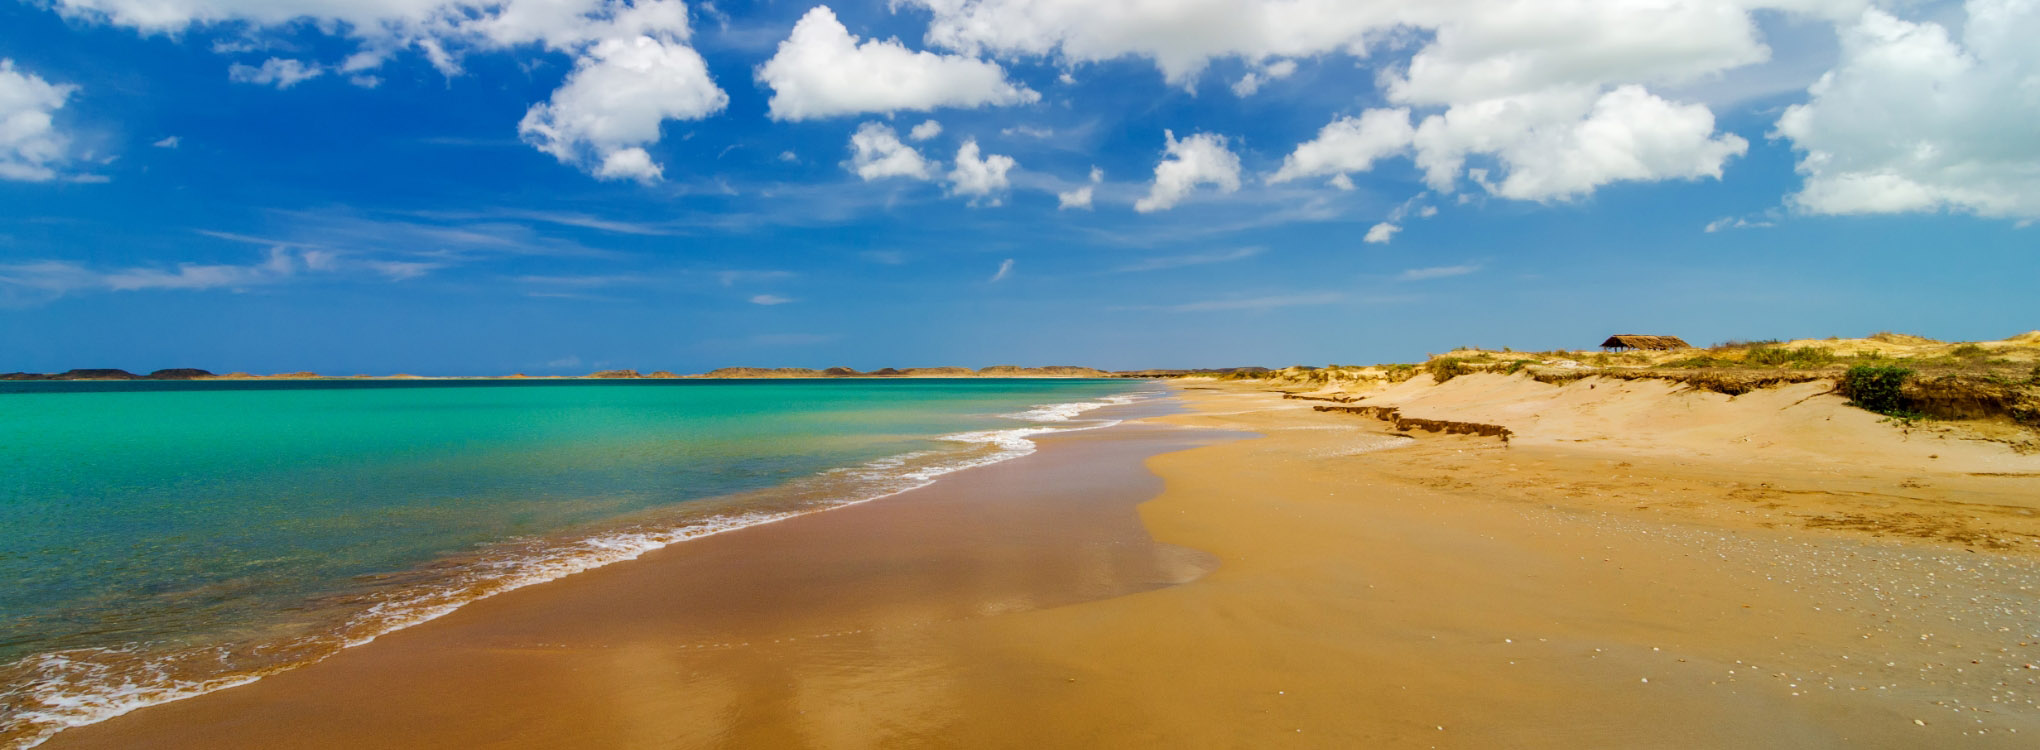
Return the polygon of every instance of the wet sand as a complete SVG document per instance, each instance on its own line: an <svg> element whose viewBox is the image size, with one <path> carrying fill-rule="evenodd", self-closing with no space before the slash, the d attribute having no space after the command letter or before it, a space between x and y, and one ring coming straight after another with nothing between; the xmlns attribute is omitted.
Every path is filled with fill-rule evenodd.
<svg viewBox="0 0 2040 750"><path fill-rule="evenodd" d="M2032 677L2040 567L2026 549L1979 549L1942 536L1886 536L1788 521L1790 495L1772 509L1735 494L1737 482L1822 482L1770 464L1547 442L1509 448L1485 438L1392 435L1379 423L1252 391L1183 390L1196 413L1047 439L1037 455L948 477L932 487L872 503L677 545L642 559L491 599L303 670L59 734L48 747L1795 747L2024 747L2040 730ZM1980 496L2011 516L2033 479L2009 475ZM1951 503L1907 511L1961 517L1972 512ZM1913 466L1861 469L1912 477Z"/></svg>

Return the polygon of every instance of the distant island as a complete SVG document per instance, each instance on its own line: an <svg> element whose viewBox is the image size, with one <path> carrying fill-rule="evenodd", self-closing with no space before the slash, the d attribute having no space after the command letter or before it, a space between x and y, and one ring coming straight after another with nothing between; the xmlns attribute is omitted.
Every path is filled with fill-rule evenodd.
<svg viewBox="0 0 2040 750"><path fill-rule="evenodd" d="M59 373L15 372L0 374L0 380L22 381L233 380L291 380L336 379L362 380L477 379L798 379L821 378L1146 378L1267 373L1270 368L1252 367L1110 371L1078 366L1039 366L996 365L982 368L948 367L883 368L867 372L838 366L826 369L730 367L699 374L678 374L664 370L645 373L632 369L603 370L584 375L562 376L532 376L521 373L499 376L432 377L406 374L333 376L310 372L259 374L240 372L221 374L198 368L159 369L144 375L113 368L74 369Z"/></svg>

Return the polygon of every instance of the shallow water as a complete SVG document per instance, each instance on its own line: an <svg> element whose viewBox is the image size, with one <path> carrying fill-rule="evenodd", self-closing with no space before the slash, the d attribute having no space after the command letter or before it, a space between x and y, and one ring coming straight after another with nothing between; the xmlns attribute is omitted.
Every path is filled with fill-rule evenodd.
<svg viewBox="0 0 2040 750"><path fill-rule="evenodd" d="M53 730L298 665L491 594L631 557L677 540L896 493L948 472L1027 453L1029 433L1093 426L1082 417L1088 406L1125 401L1147 385L1123 381L963 380L825 381L328 381L149 383L0 383L0 558L0 744L29 743Z"/></svg>

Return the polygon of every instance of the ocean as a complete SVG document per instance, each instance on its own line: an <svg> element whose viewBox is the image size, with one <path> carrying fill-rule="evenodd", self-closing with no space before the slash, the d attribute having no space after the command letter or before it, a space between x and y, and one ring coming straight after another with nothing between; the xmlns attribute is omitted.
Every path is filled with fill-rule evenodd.
<svg viewBox="0 0 2040 750"><path fill-rule="evenodd" d="M63 728L257 679L448 612L469 601L617 561L693 537L883 497L929 483L942 474L1028 454L1031 434L1108 425L1085 412L1158 395L1140 381L957 379L876 380L0 382L0 746L29 746Z"/></svg>

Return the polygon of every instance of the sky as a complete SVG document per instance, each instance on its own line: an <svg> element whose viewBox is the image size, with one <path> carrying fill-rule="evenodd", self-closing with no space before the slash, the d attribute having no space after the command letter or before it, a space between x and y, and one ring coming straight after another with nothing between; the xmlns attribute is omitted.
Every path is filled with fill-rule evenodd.
<svg viewBox="0 0 2040 750"><path fill-rule="evenodd" d="M2040 227L2040 3L2035 0L944 0L717 0L0 0L0 371L101 367L344 374L576 374L609 367L696 372L723 366L879 367L1079 364L1113 369L1411 361L1457 347L1589 348L1611 333L1673 334L1693 341L1866 335L1887 329L1952 340L1996 339L2039 327Z"/></svg>

